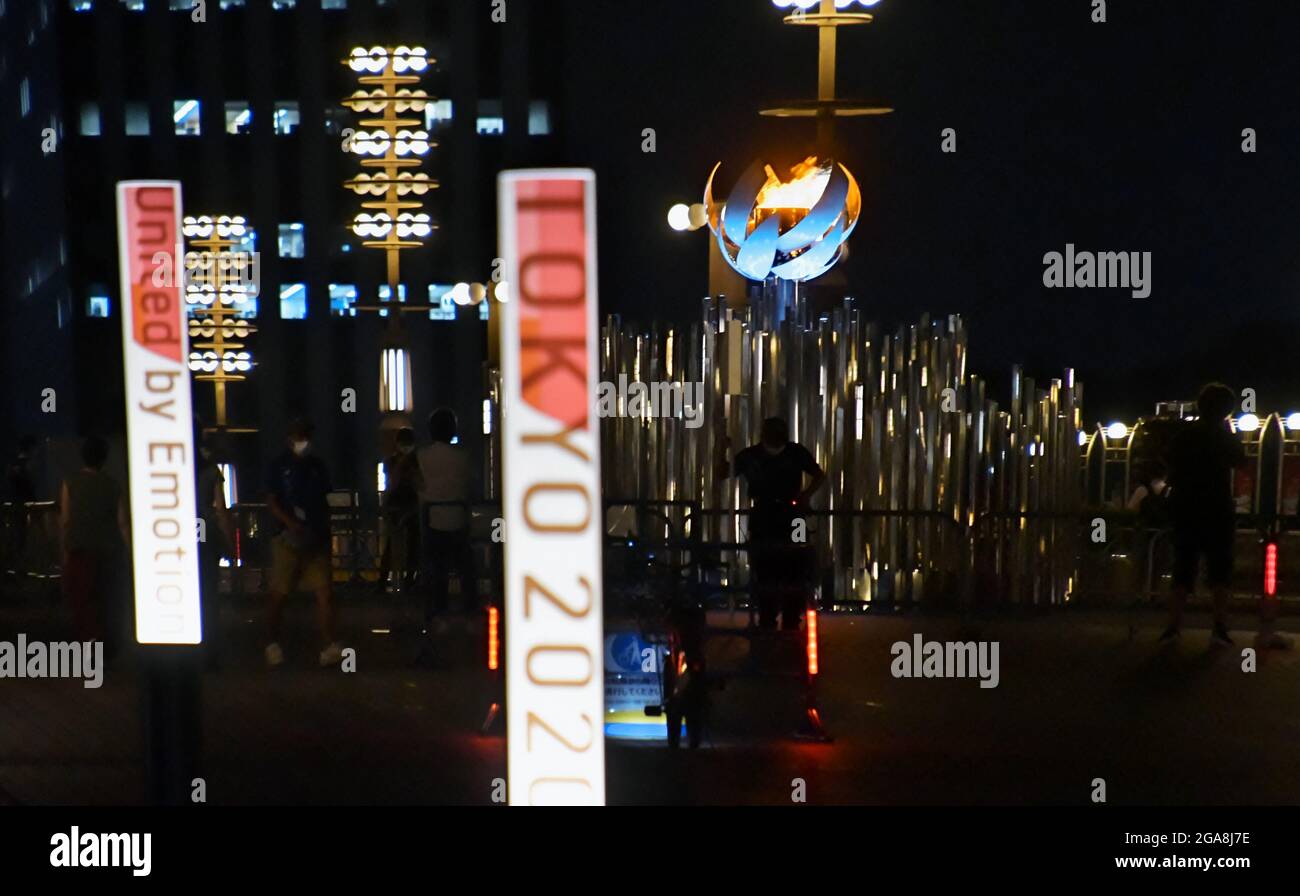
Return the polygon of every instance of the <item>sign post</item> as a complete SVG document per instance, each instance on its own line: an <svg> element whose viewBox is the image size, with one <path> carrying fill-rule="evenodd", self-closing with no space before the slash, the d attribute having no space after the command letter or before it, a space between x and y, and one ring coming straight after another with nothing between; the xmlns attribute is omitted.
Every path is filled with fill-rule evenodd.
<svg viewBox="0 0 1300 896"><path fill-rule="evenodd" d="M199 700L198 645L202 642L193 433L181 225L181 187L177 182L141 181L118 183L117 200L124 368L134 583L135 632L144 658L146 749L151 797L157 802L187 802L198 756Z"/></svg>
<svg viewBox="0 0 1300 896"><path fill-rule="evenodd" d="M502 344L505 565L508 794L510 805L603 805L605 800L602 587L603 509L601 492L599 426L597 415L598 341L595 175L586 169L503 172L499 181L501 251L512 300L498 307L503 314Z"/></svg>

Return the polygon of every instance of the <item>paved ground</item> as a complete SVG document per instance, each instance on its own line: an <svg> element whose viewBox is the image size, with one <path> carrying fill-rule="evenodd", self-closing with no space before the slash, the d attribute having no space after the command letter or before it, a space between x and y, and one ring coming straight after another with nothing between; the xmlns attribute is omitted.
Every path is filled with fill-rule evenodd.
<svg viewBox="0 0 1300 896"><path fill-rule="evenodd" d="M1072 610L1043 616L968 623L945 617L842 617L823 620L823 712L835 743L814 745L791 738L799 717L800 689L787 681L734 680L716 694L708 742L699 752L672 753L659 744L609 744L608 797L613 803L789 803L793 779L803 778L811 803L924 804L1071 804L1088 802L1093 778L1105 778L1111 804L1300 804L1300 652L1265 653L1253 675L1241 671L1241 648L1251 645L1253 620L1238 616L1237 649L1211 649L1203 618L1175 646L1158 648L1159 614ZM351 595L342 604L347 643L358 648L359 671L350 676L317 668L310 606L299 602L291 615L287 666L271 673L261 666L261 629L254 602L226 606L224 633L229 649L224 670L205 677L206 775L213 804L487 804L494 778L504 776L504 740L476 734L488 697L474 632L461 623L439 636L440 662L433 668L416 665L417 635L373 596ZM0 804L126 804L141 800L139 697L131 661L111 666L105 687L95 692L74 682L0 680ZM996 640L1000 645L1000 687L982 690L974 680L909 680L890 677L891 646L916 632L929 639ZM0 637L63 638L58 611L38 600L0 602ZM714 667L737 668L749 646L739 638L716 642Z"/></svg>

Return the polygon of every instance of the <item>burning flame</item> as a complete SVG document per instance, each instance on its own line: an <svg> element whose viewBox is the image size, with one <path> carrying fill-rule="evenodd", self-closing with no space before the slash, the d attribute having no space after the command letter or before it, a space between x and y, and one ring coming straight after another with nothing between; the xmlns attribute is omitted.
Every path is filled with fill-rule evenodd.
<svg viewBox="0 0 1300 896"><path fill-rule="evenodd" d="M790 169L791 178L783 182L770 165L764 167L769 178L758 194L757 208L764 210L786 209L811 210L824 193L831 176L831 164L821 162L814 155Z"/></svg>

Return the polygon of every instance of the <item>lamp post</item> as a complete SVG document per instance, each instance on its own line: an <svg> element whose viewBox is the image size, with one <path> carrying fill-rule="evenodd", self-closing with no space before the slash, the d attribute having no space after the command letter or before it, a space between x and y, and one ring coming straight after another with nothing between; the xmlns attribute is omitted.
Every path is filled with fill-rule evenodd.
<svg viewBox="0 0 1300 896"><path fill-rule="evenodd" d="M185 297L189 312L190 355L188 365L196 381L212 383L214 388L216 429L231 432L228 419L227 384L245 381L256 363L245 341L256 332L256 327L242 316L248 306L257 299L260 288L255 255L235 249L248 233L247 221L243 216L204 215L184 217L181 234L187 239ZM235 431L252 433L257 430L243 428Z"/></svg>
<svg viewBox="0 0 1300 896"><path fill-rule="evenodd" d="M380 407L385 413L407 413L413 406L410 358L401 317L404 312L428 312L427 307L401 307L400 258L403 251L422 248L436 227L423 207L423 197L440 185L425 172L416 170L434 146L422 117L412 117L413 112L423 114L431 98L419 85L431 62L424 47L356 47L343 63L358 75L360 87L342 102L349 108L366 116L344 147L361 158L362 172L344 183L345 188L362 198L362 211L355 215L351 228L366 247L384 251L390 302L356 306L357 310L389 315L389 327L381 352Z"/></svg>

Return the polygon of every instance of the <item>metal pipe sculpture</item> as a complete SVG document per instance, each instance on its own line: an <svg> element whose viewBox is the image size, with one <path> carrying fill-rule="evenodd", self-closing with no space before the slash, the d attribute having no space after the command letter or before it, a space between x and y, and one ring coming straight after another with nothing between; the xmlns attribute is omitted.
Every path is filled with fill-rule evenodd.
<svg viewBox="0 0 1300 896"><path fill-rule="evenodd" d="M1005 601L1032 604L1062 604L1074 588L1077 521L1069 517L1080 509L1079 427L1081 389L1070 370L1043 390L1015 369L1008 409L987 398L985 382L967 374L968 334L960 317L920 321L889 334L863 319L851 300L813 321L803 300L781 315L773 306L780 292L773 287L747 310L728 309L723 299L705 299L702 320L686 330L635 330L611 316L603 332L602 373L607 382L703 384L703 427L687 426L688 414L654 415L648 402L630 413L625 403L604 420L603 443L606 496L647 502L696 501L704 513L693 517L687 507L670 507L665 515L680 529L711 543L744 544L748 501L743 482L716 477L714 458L755 442L763 418L780 415L790 422L792 437L810 448L830 477L810 522L810 541L818 546L824 577L822 604L851 608L880 603ZM610 523L654 538L667 529L628 517ZM743 551L737 551L730 585L743 587L749 574Z"/></svg>

